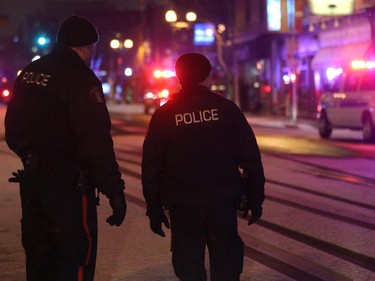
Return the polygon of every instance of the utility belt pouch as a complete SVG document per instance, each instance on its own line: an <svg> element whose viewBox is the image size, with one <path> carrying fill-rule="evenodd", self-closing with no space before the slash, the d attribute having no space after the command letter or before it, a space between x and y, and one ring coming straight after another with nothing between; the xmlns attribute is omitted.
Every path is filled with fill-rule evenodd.
<svg viewBox="0 0 375 281"><path fill-rule="evenodd" d="M85 170L81 170L78 177L76 186L77 190L81 192L82 193L87 193L90 188L90 186L88 180L87 171Z"/></svg>
<svg viewBox="0 0 375 281"><path fill-rule="evenodd" d="M38 170L40 163L40 157L36 154L32 152L28 152L24 158L22 160L24 167L25 171L30 172L34 172Z"/></svg>

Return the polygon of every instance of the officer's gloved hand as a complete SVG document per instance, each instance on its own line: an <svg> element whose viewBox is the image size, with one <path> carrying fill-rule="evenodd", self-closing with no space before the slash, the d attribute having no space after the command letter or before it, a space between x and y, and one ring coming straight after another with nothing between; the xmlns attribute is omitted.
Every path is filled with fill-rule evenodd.
<svg viewBox="0 0 375 281"><path fill-rule="evenodd" d="M243 213L243 217L246 218L248 215L249 211L251 211L251 216L248 222L248 225L250 225L252 224L261 218L262 214L262 206L260 205L251 206L247 204L244 207Z"/></svg>
<svg viewBox="0 0 375 281"><path fill-rule="evenodd" d="M10 182L15 183L20 183L24 177L24 173L25 173L23 169L21 170L17 170L17 172L14 172L12 173L13 177L11 177L7 180Z"/></svg>
<svg viewBox="0 0 375 281"><path fill-rule="evenodd" d="M117 225L115 226L120 226L124 220L126 214L127 206L125 199L125 196L123 192L116 194L116 196L110 197L109 200L110 205L113 211L113 214L106 219L106 222L112 226Z"/></svg>
<svg viewBox="0 0 375 281"><path fill-rule="evenodd" d="M166 218L166 216L162 207L159 208L161 209L147 211L146 215L147 214L149 216L150 220L150 227L152 231L162 237L164 237L166 236L163 230L162 229L162 224L164 224L169 230L170 226L167 216Z"/></svg>

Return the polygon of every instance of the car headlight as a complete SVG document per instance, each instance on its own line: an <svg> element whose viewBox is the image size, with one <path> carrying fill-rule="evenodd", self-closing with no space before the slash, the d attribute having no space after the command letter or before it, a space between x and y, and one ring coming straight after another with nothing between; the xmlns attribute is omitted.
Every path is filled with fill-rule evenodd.
<svg viewBox="0 0 375 281"><path fill-rule="evenodd" d="M151 92L147 92L144 96L145 99L153 99L154 98L154 94Z"/></svg>

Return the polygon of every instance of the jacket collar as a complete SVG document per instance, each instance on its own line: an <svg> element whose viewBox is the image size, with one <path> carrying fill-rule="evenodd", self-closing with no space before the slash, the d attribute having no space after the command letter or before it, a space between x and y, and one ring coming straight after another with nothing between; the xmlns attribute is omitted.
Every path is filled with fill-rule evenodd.
<svg viewBox="0 0 375 281"><path fill-rule="evenodd" d="M66 60L70 62L70 63L81 64L85 65L87 68L87 66L85 63L76 52L74 52L71 48L64 45L60 43L55 43L52 49L52 53L54 53L64 57L64 60Z"/></svg>
<svg viewBox="0 0 375 281"><path fill-rule="evenodd" d="M193 85L195 86L187 87L186 86L181 89L179 93L183 95L194 95L199 94L203 92L210 92L210 89L205 86L199 85Z"/></svg>

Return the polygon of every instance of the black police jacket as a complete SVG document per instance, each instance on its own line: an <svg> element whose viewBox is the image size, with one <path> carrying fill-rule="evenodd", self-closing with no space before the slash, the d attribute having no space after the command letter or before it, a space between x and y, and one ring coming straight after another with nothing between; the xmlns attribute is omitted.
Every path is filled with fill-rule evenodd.
<svg viewBox="0 0 375 281"><path fill-rule="evenodd" d="M92 71L74 51L56 42L51 53L27 65L17 78L15 83L13 97L8 105L5 120L5 135L8 146L22 159L27 153L31 152L41 158L41 166L46 174L56 178L67 174L76 173L83 168L88 170L90 181L103 193L108 196L124 190L124 184L115 157L112 138L110 134L111 122L104 98L101 83Z"/></svg>
<svg viewBox="0 0 375 281"><path fill-rule="evenodd" d="M163 106L156 111L150 121L148 131L143 144L142 175L143 192L149 210L162 206L167 207L186 204L202 202L239 196L241 192L242 182L240 168L246 170L249 184L246 188L252 205L262 205L264 198L264 185L265 181L260 152L253 132L242 112L234 103L202 86L186 90L182 90Z"/></svg>

